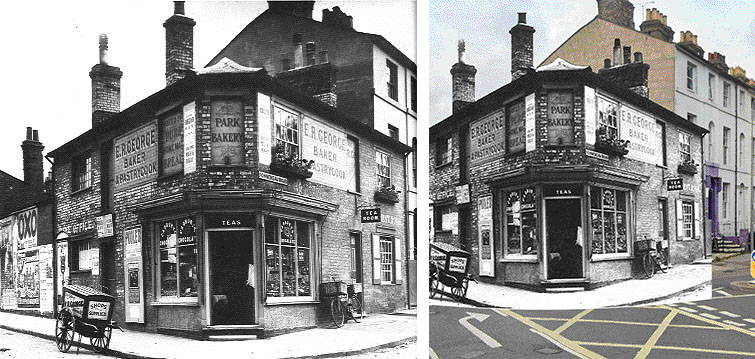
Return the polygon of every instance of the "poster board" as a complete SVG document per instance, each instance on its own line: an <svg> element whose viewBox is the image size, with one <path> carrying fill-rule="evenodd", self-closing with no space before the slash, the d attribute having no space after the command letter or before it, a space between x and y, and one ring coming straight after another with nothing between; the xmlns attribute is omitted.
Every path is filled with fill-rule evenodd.
<svg viewBox="0 0 755 359"><path fill-rule="evenodd" d="M126 285L125 292L125 322L144 323L143 274L142 249L142 234L141 227L123 229L124 257L124 277Z"/></svg>
<svg viewBox="0 0 755 359"><path fill-rule="evenodd" d="M492 202L492 196L483 196L478 198L477 204L478 226L478 234L480 262L480 276L494 276L495 270L493 251L494 247L492 228L493 223Z"/></svg>
<svg viewBox="0 0 755 359"><path fill-rule="evenodd" d="M183 169L184 174L192 173L196 171L196 103L193 101L183 106L183 162L184 160Z"/></svg>

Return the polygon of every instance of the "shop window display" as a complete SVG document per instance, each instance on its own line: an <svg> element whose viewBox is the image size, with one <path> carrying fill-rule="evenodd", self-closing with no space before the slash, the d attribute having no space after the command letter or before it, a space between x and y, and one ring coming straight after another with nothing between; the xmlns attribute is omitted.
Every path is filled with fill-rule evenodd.
<svg viewBox="0 0 755 359"><path fill-rule="evenodd" d="M197 265L196 226L194 217L180 219L163 222L160 226L159 254L160 258L160 297L197 297L199 276Z"/></svg>
<svg viewBox="0 0 755 359"><path fill-rule="evenodd" d="M506 250L507 255L533 255L537 254L536 227L537 229L535 192L533 188L528 188L520 190L512 191L508 193L506 205Z"/></svg>
<svg viewBox="0 0 755 359"><path fill-rule="evenodd" d="M268 217L265 222L265 244L267 272L266 285L267 297L307 297L312 296L310 267L311 263L311 223L284 218L274 217Z"/></svg>
<svg viewBox="0 0 755 359"><path fill-rule="evenodd" d="M628 253L627 234L627 192L623 191L596 187L591 187L591 219L593 235L592 244L592 253L597 255L605 254Z"/></svg>

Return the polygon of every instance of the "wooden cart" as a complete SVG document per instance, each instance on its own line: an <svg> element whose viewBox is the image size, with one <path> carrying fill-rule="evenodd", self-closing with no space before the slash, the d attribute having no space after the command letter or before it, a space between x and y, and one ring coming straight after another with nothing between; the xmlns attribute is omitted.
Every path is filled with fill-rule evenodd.
<svg viewBox="0 0 755 359"><path fill-rule="evenodd" d="M57 346L60 352L68 352L74 340L75 334L79 334L77 352L81 345L81 336L89 337L92 349L97 352L103 352L108 349L113 328L123 331L117 324L111 321L115 298L110 295L82 285L66 285L63 291L64 304L56 319L55 336Z"/></svg>
<svg viewBox="0 0 755 359"><path fill-rule="evenodd" d="M440 294L442 299L443 294L450 294L453 299L457 300L461 300L466 297L469 280L477 281L472 275L468 273L471 254L468 252L446 243L435 242L437 243L430 243L431 258L430 263L430 297L433 298L436 294ZM444 291L446 287L450 288L450 293Z"/></svg>

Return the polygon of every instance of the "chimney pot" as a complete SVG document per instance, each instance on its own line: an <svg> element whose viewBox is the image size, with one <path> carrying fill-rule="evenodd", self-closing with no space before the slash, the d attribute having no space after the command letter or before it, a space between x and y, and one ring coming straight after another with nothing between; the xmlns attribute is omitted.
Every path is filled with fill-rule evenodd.
<svg viewBox="0 0 755 359"><path fill-rule="evenodd" d="M634 55L634 62L637 63L642 63L643 61L643 56L641 52L635 52Z"/></svg>
<svg viewBox="0 0 755 359"><path fill-rule="evenodd" d="M631 63L631 46L626 45L624 46L623 47L623 62L624 64L628 64Z"/></svg>
<svg viewBox="0 0 755 359"><path fill-rule="evenodd" d="M106 34L100 34L99 37L99 63L107 65L108 64L108 60L107 56L108 52L108 38Z"/></svg>
<svg viewBox="0 0 755 359"><path fill-rule="evenodd" d="M39 142L38 130L33 130L33 141Z"/></svg>
<svg viewBox="0 0 755 359"><path fill-rule="evenodd" d="M110 66L107 62L108 39L106 34L99 35L99 48L100 56L99 63L93 66L89 74L91 79L92 119L92 127L96 126L111 116L111 115L120 111L120 102L121 86L120 81L123 74L118 67Z"/></svg>
<svg viewBox="0 0 755 359"><path fill-rule="evenodd" d="M610 68L611 66L611 60L610 58L606 58L605 60L604 58L604 68Z"/></svg>
<svg viewBox="0 0 755 359"><path fill-rule="evenodd" d="M32 127L27 127L26 130L26 140L32 140L33 136L33 132Z"/></svg>
<svg viewBox="0 0 755 359"><path fill-rule="evenodd" d="M522 24L526 24L527 23L526 18L526 12L519 12L518 15L518 23Z"/></svg>
<svg viewBox="0 0 755 359"><path fill-rule="evenodd" d="M458 41L458 62L461 63L465 63L465 43L464 39L462 39Z"/></svg>
<svg viewBox="0 0 755 359"><path fill-rule="evenodd" d="M174 14L179 15L185 15L185 1L174 1Z"/></svg>

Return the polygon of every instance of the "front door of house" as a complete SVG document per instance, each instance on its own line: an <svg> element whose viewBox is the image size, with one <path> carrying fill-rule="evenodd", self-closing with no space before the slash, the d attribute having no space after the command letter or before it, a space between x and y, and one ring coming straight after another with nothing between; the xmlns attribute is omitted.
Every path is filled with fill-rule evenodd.
<svg viewBox="0 0 755 359"><path fill-rule="evenodd" d="M584 233L582 229L582 219L581 200L576 198L545 199L545 221L546 243L547 275L547 279L568 279L583 278L583 261Z"/></svg>
<svg viewBox="0 0 755 359"><path fill-rule="evenodd" d="M208 231L210 287L210 325L248 325L255 324L255 288L256 284L253 251L253 230L228 230L224 231Z"/></svg>

